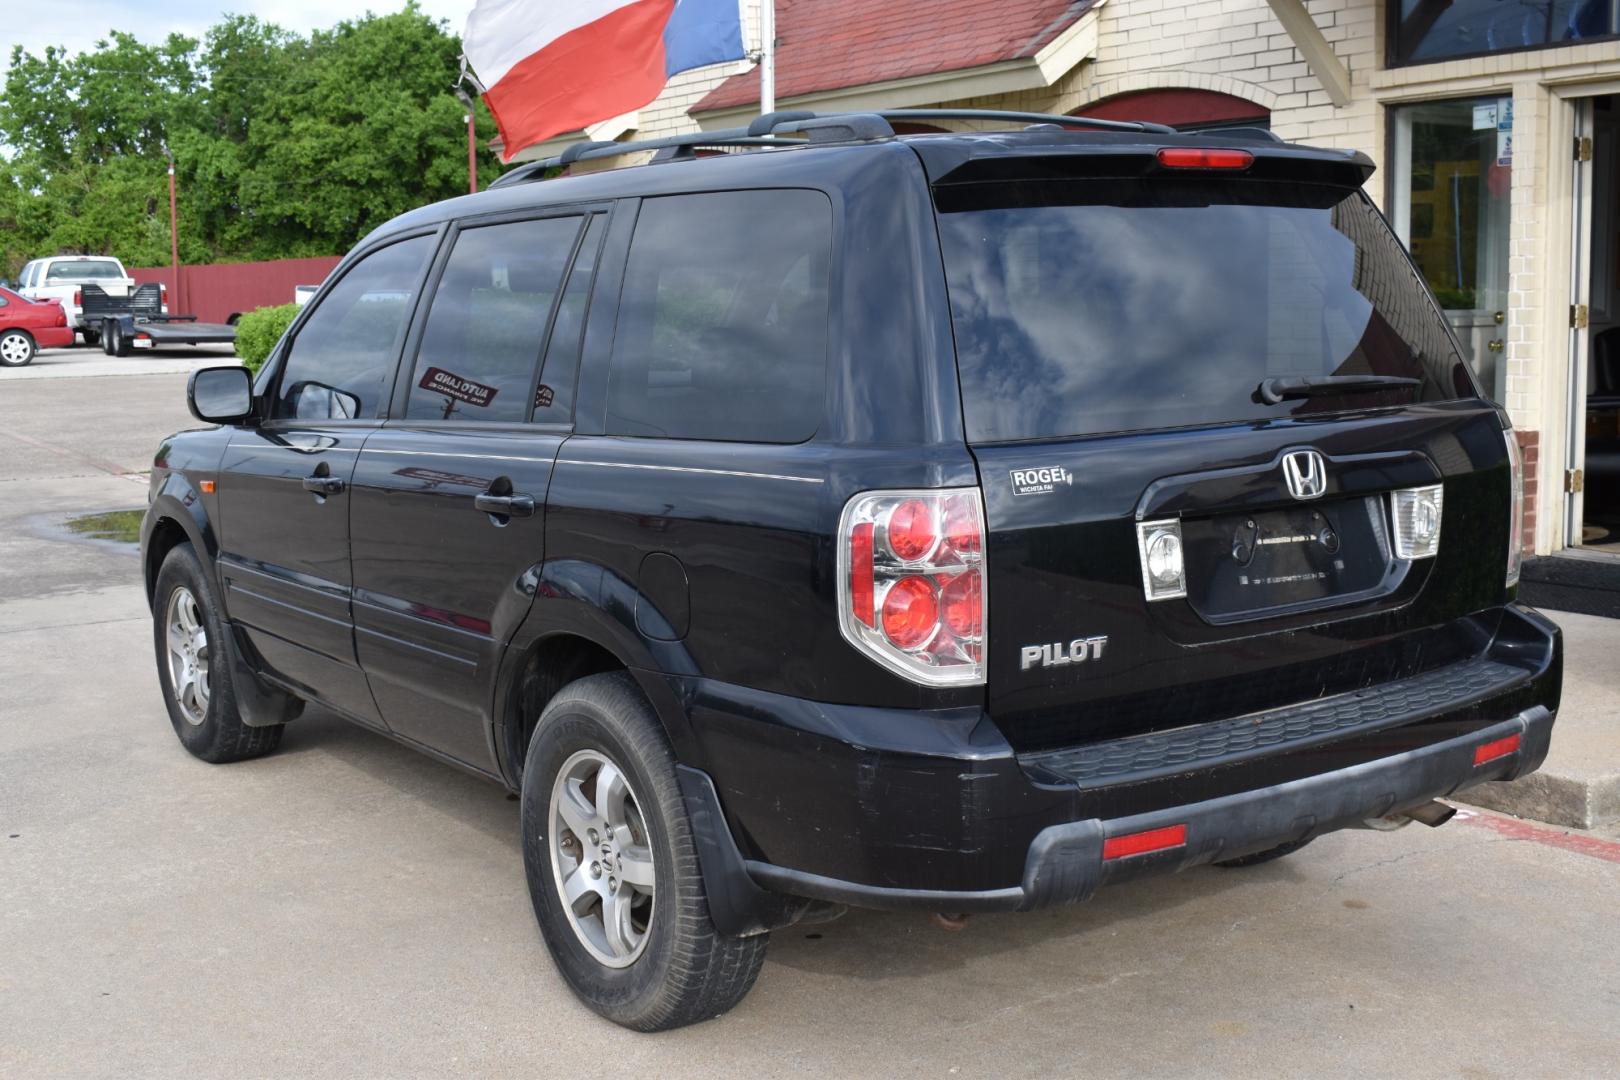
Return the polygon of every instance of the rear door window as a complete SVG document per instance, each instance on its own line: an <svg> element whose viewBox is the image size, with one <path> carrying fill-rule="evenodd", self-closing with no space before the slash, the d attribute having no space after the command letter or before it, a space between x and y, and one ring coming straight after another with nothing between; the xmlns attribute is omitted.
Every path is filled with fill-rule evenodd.
<svg viewBox="0 0 1620 1080"><path fill-rule="evenodd" d="M1323 186L1234 181L1162 179L991 184L937 194L965 415L972 442L997 442L1261 419L1476 396L1475 389L1444 321L1382 218L1361 192ZM1421 379L1421 386L1262 403L1256 389L1267 377L1384 374Z"/></svg>
<svg viewBox="0 0 1620 1080"><path fill-rule="evenodd" d="M632 241L621 297L609 385L606 429L609 434L777 443L801 442L815 433L823 416L832 231L831 203L823 193L805 190L758 190L651 198L643 201Z"/></svg>
<svg viewBox="0 0 1620 1080"><path fill-rule="evenodd" d="M451 419L520 422L528 420L531 401L537 392L538 367L547 329L580 230L581 216L563 216L463 228L458 234L433 298L416 359L405 415L409 419Z"/></svg>
<svg viewBox="0 0 1620 1080"><path fill-rule="evenodd" d="M293 340L281 374L273 416L305 420L378 418L394 373L402 335L411 315L424 265L434 249L437 237L425 234L388 245L365 256L323 295Z"/></svg>

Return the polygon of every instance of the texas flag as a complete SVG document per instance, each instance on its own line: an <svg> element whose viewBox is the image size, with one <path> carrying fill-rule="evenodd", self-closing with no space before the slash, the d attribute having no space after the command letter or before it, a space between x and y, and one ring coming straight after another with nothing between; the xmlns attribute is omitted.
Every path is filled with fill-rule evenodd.
<svg viewBox="0 0 1620 1080"><path fill-rule="evenodd" d="M463 52L485 89L483 97L495 118L508 162L520 150L548 138L635 110L654 99L671 75L696 67L744 57L739 0L477 0L463 35Z"/></svg>

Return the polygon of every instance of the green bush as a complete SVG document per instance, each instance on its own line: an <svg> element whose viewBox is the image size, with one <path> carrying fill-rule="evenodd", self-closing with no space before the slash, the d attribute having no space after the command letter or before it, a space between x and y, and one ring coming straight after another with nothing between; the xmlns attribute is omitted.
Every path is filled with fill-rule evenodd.
<svg viewBox="0 0 1620 1080"><path fill-rule="evenodd" d="M243 314L238 320L235 347L236 355L250 371L257 371L300 310L299 304L289 303L284 305L262 308Z"/></svg>

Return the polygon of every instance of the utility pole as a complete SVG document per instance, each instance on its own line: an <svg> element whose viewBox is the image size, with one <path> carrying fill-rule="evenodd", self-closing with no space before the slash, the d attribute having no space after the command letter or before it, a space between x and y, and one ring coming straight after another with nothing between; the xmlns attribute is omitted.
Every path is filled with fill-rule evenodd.
<svg viewBox="0 0 1620 1080"><path fill-rule="evenodd" d="M775 79L775 43L776 38L774 0L761 0L761 57L760 64L761 86L761 115L774 112L776 108Z"/></svg>
<svg viewBox="0 0 1620 1080"><path fill-rule="evenodd" d="M465 107L467 114L467 135L469 194L478 194L476 156L477 148L475 99L466 88L469 82L475 90L482 91L482 87L470 74L467 60L464 54L461 58L461 71L452 90Z"/></svg>
<svg viewBox="0 0 1620 1080"><path fill-rule="evenodd" d="M171 279L173 287L172 310L177 311L185 310L181 302L180 268L178 254L177 210L176 191L176 174L173 156L165 144L164 150L167 160L167 166L171 235Z"/></svg>

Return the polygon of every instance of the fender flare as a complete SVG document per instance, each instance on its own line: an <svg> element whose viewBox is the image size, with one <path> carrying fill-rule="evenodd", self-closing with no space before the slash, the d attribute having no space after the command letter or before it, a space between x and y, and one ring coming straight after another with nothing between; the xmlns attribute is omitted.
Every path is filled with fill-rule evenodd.
<svg viewBox="0 0 1620 1080"><path fill-rule="evenodd" d="M502 730L524 661L532 648L551 637L568 636L583 639L613 656L634 677L659 718L678 761L696 766L700 753L684 706L665 674L697 674L697 667L682 641L658 641L643 637L636 625L637 590L632 582L626 581L599 564L577 559L549 560L532 569L522 583L535 597L527 614L506 645L495 682L491 716L495 718L492 736L501 772L510 780L521 776L522 762L508 761Z"/></svg>
<svg viewBox="0 0 1620 1080"><path fill-rule="evenodd" d="M281 725L297 717L303 709L302 700L265 682L257 673L257 653L230 619L222 582L217 572L218 540L200 495L182 473L169 472L152 499L142 523L140 547L144 584L150 610L154 607L156 576L161 564L150 547L159 522L167 519L177 524L198 555L210 580L232 638L230 674L240 715L245 725L259 727Z"/></svg>

